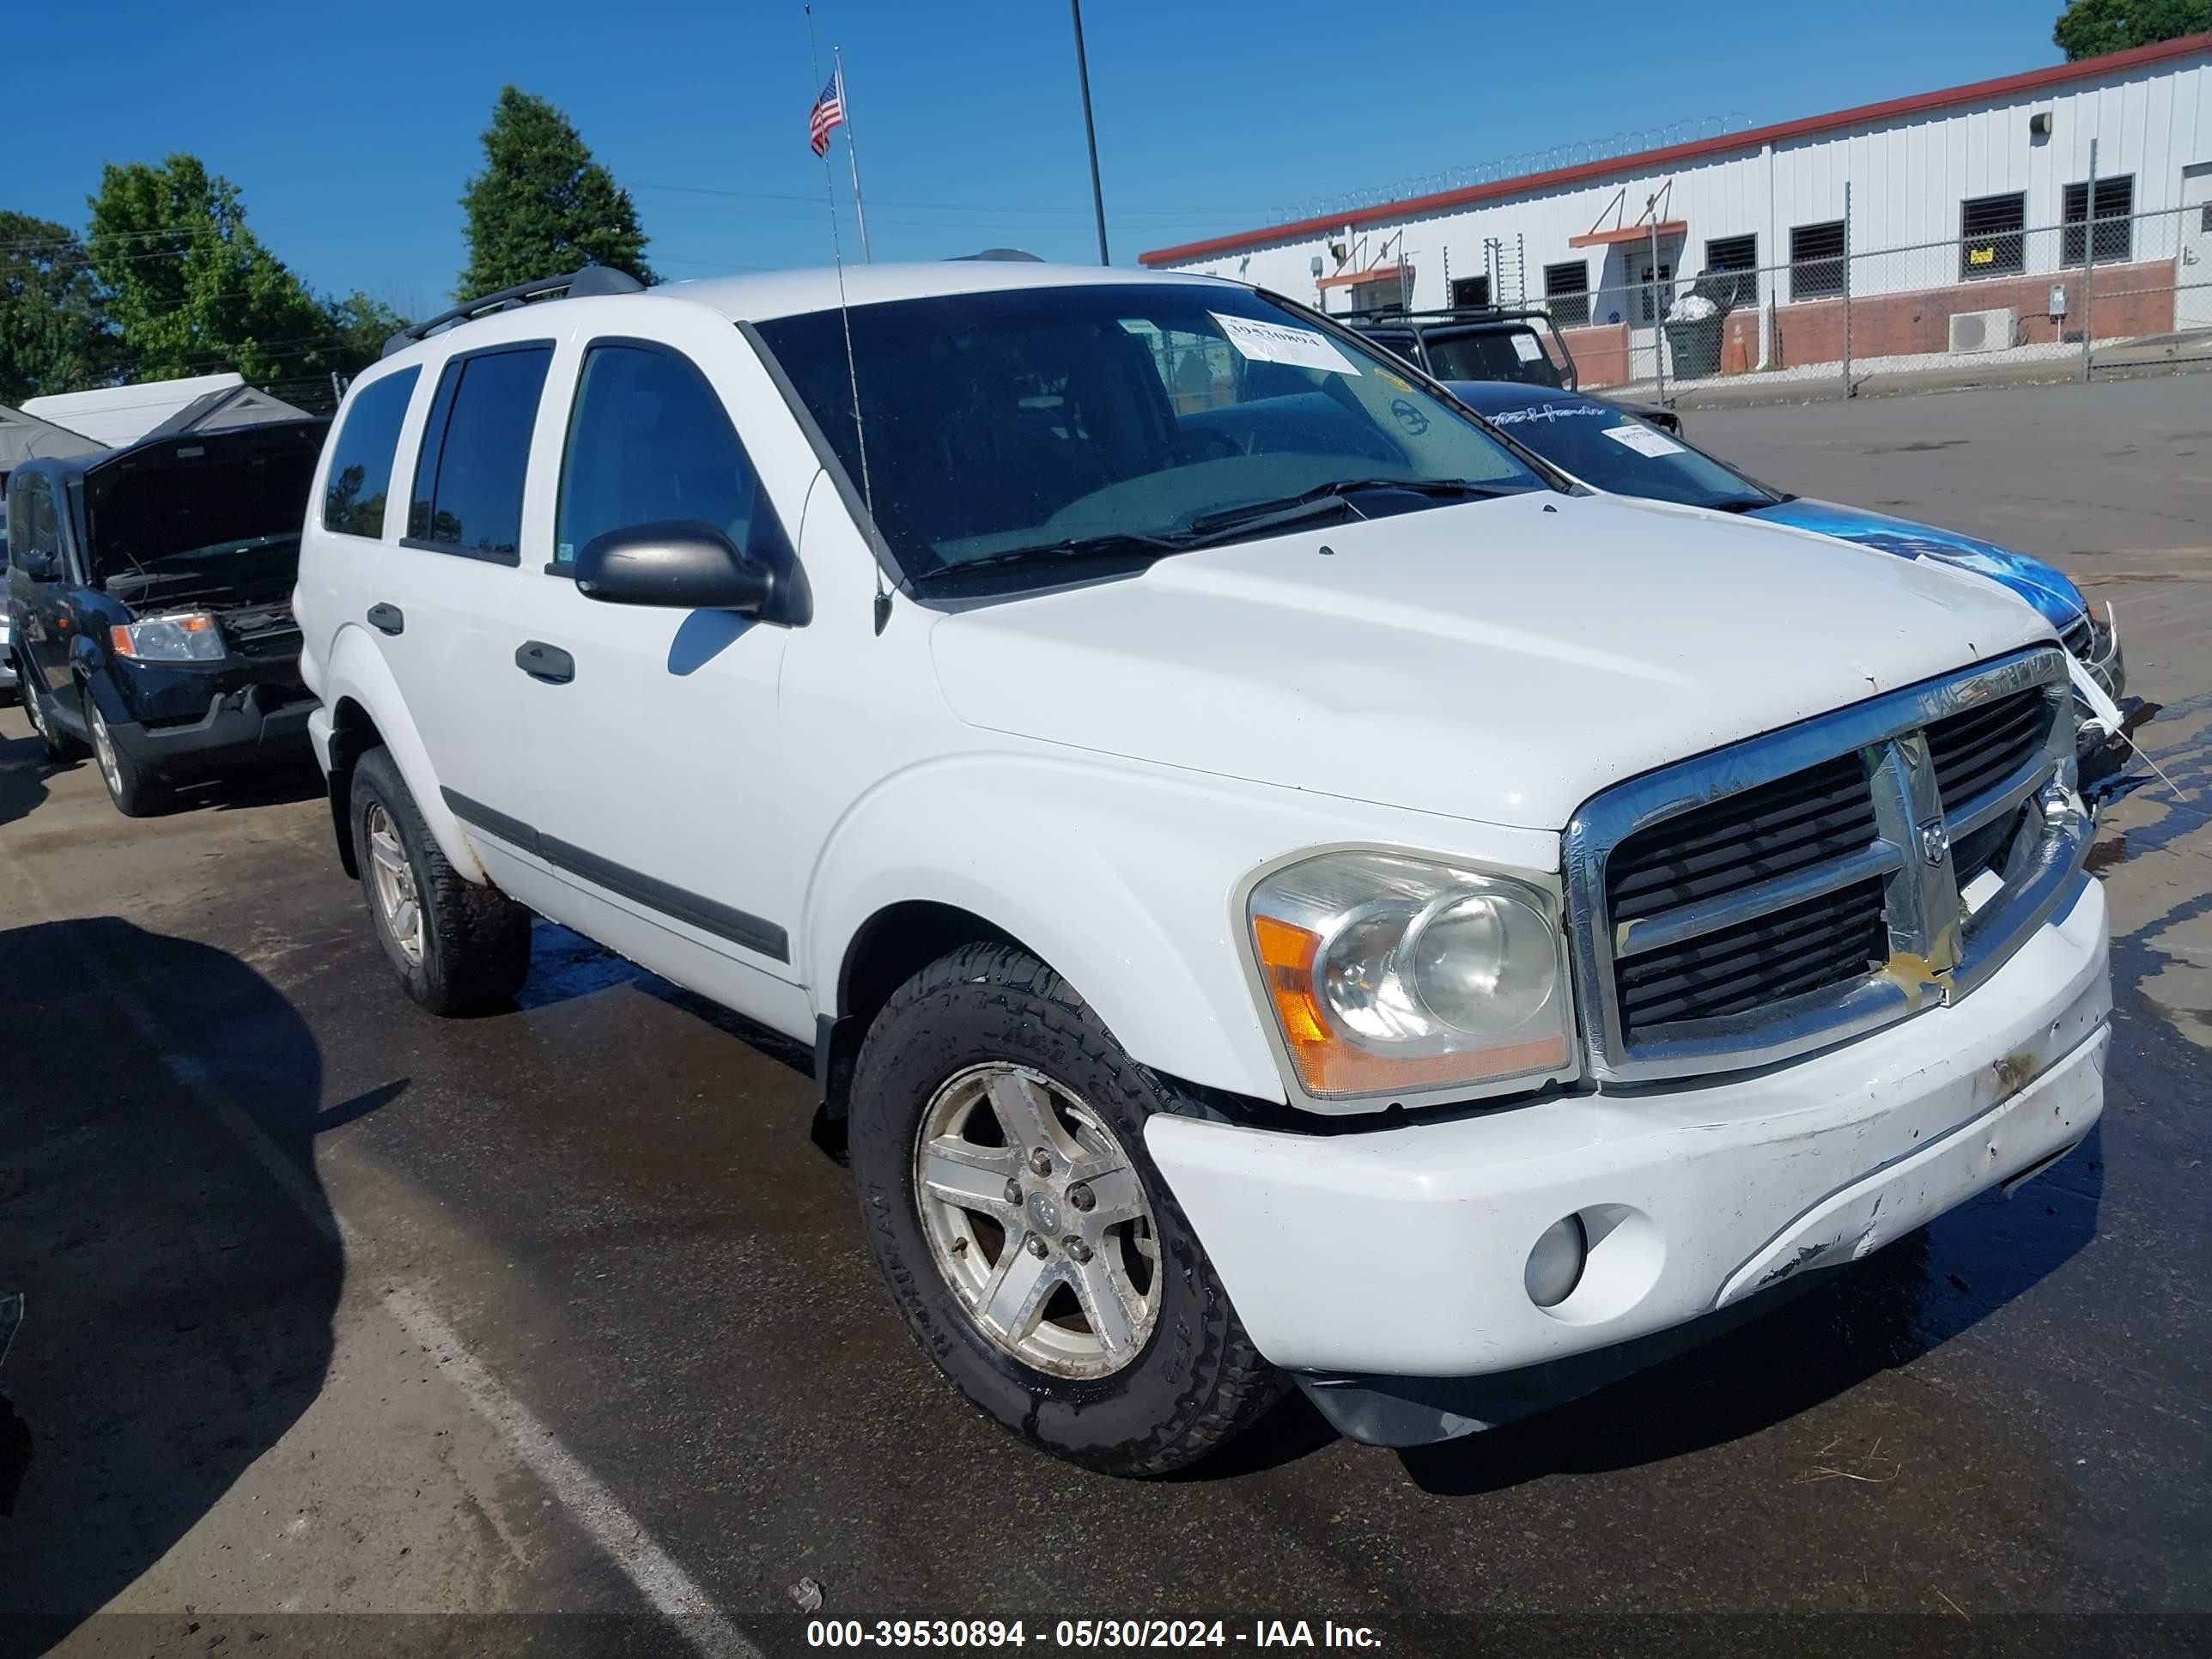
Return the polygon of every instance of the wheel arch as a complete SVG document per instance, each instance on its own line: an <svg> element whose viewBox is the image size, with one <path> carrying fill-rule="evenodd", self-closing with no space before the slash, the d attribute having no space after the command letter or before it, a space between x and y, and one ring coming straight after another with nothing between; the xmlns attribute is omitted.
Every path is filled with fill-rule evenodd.
<svg viewBox="0 0 2212 1659"><path fill-rule="evenodd" d="M349 874L358 875L357 851L351 847L350 789L354 768L362 754L376 746L389 750L441 854L462 878L480 885L489 881L486 871L444 799L434 769L387 663L359 628L347 627L335 637L323 679L322 695L333 722L332 755L329 776L333 823L338 832L340 856ZM340 718L348 708L356 745L339 763L337 732Z"/></svg>
<svg viewBox="0 0 2212 1659"><path fill-rule="evenodd" d="M1209 812L1206 803L1176 805L1119 778L1067 767L1034 768L994 757L918 769L877 792L850 812L830 841L811 878L797 965L812 991L817 1018L817 1079L834 1109L840 1077L883 1000L918 968L961 945L982 940L1014 944L1050 967L1086 1002L1133 1059L1181 1080L1260 1100L1284 1101L1284 1089L1228 926L1237 852L1196 843L1184 835L1184 811ZM990 802L988 840L977 840L975 802Z"/></svg>

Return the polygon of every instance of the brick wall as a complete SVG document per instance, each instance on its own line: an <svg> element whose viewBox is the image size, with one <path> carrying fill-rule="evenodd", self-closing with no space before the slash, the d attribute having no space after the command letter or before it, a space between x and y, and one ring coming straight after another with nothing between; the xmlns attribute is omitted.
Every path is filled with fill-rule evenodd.
<svg viewBox="0 0 2212 1659"><path fill-rule="evenodd" d="M1629 380L1629 326L1626 324L1566 328L1559 331L1575 361L1580 386L1587 387L1623 384Z"/></svg>
<svg viewBox="0 0 2212 1659"><path fill-rule="evenodd" d="M2057 343L2064 331L2080 331L2083 272L2076 269L2062 276L2049 273L1972 283L1905 294L1853 296L1850 306L1850 349L1854 359L1947 352L1949 319L1954 313L2009 307L2016 312L2015 344ZM2100 340L2168 332L2174 319L2173 265L2168 261L2098 266L2095 274L2094 334ZM1840 300L1784 305L1775 307L1771 368L1840 362L1844 307ZM1729 339L1747 332L1751 362L1756 362L1758 322L1755 313L1738 313L1728 319ZM2069 298L2066 319L2055 325L2048 315L2048 295L2054 283L2063 283ZM1741 352L1726 352L1724 362Z"/></svg>

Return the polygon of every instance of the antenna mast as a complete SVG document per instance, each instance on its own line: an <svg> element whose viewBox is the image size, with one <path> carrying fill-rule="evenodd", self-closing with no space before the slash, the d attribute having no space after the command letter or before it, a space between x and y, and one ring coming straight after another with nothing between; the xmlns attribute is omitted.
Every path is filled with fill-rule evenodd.
<svg viewBox="0 0 2212 1659"><path fill-rule="evenodd" d="M877 532L854 351L842 269L841 245L835 199L834 176L825 143L820 153L823 166L838 290L840 316L844 337L864 502L870 520L867 531L872 537ZM874 628L878 635L883 632L890 614L891 597L884 583L881 558L872 545L869 550L875 568ZM818 78L819 64L811 3L803 8L807 20L811 68ZM842 70L836 88L842 106Z"/></svg>

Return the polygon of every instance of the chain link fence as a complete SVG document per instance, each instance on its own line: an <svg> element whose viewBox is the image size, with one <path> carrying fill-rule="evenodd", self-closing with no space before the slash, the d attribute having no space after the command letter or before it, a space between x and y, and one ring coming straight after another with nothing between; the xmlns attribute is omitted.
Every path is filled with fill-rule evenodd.
<svg viewBox="0 0 2212 1659"><path fill-rule="evenodd" d="M2002 365L2043 365L2053 376L2212 358L2212 204L2087 218L2070 199L2065 223L2031 227L2021 223L2016 197L1967 204L1960 237L1871 250L1855 246L1849 219L1793 229L1790 260L1683 276L1671 267L1679 246L1628 245L1603 267L1610 279L1586 294L1554 297L1547 302L1574 355L1583 386L1664 399L1717 386L1771 384L1847 396L1871 378L1896 375L1972 377Z"/></svg>

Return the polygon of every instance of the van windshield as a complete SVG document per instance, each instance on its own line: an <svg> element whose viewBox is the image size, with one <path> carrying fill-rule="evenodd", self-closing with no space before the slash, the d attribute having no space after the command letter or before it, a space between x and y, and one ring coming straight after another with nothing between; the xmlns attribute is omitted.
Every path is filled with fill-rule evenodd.
<svg viewBox="0 0 2212 1659"><path fill-rule="evenodd" d="M918 299L857 307L849 312L853 368L849 377L843 318L835 310L792 316L757 325L857 488L866 480L878 526L907 574L920 580L1014 563L1033 564L1051 581L1066 561L1102 553L1139 559L1278 532L1330 516L1370 517L1547 486L1538 474L1464 412L1425 392L1388 356L1239 288L1198 284L1098 283ZM866 448L854 418L855 376Z"/></svg>

